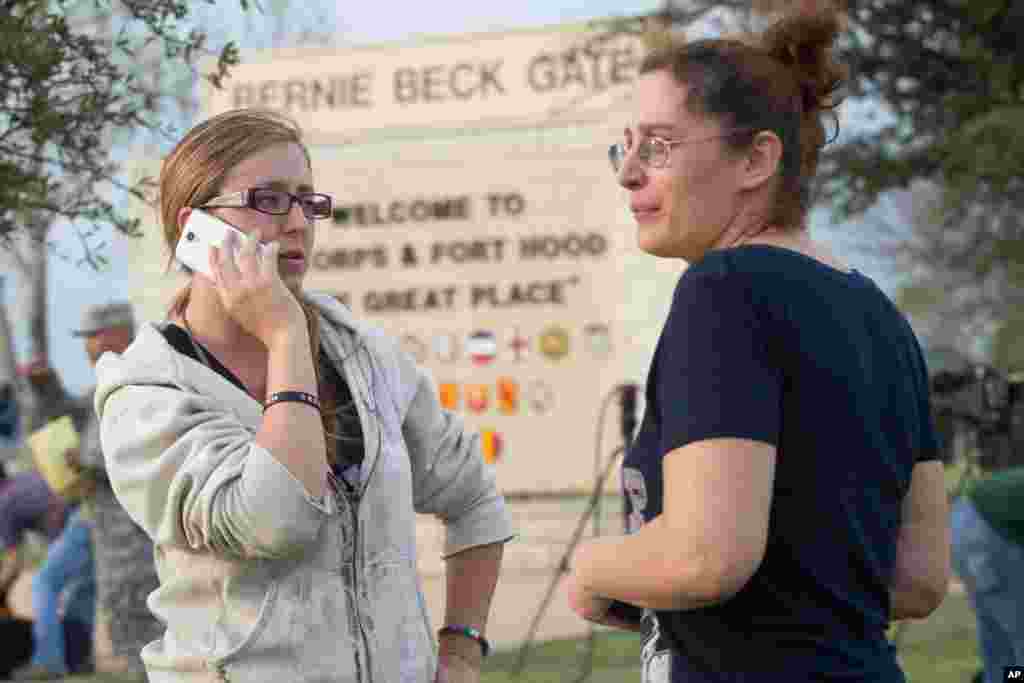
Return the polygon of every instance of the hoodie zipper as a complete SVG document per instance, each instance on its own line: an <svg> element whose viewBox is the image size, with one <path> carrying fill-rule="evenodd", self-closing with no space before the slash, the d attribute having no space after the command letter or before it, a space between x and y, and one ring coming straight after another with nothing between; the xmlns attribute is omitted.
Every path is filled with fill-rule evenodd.
<svg viewBox="0 0 1024 683"><path fill-rule="evenodd" d="M362 647L357 647L355 653L358 679L372 683L372 670L370 664L370 652L369 641L361 615L359 559L361 555L361 538L359 531L358 506L361 500L357 490L343 477L335 476L332 471L331 476L335 484L335 495L344 495L348 502L345 506L350 518L353 537L352 542L353 550L351 559L353 604L353 614ZM344 556L338 558L344 565ZM337 485L340 481L343 492Z"/></svg>
<svg viewBox="0 0 1024 683"><path fill-rule="evenodd" d="M362 645L362 650L365 662L360 662L357 649L357 667L365 667L367 683L372 683L373 679L369 640L361 614L359 565L362 554L362 540L359 530L359 521L358 506L377 465L383 441L383 431L373 391L372 380L367 382L361 370L353 370L352 365L360 366L357 357L353 363L343 363L342 375L350 384L350 388L356 401L356 410L363 434L364 462L367 455L367 437L371 420L377 429L377 452L370 464L370 469L364 481L360 476L360 486L352 486L344 477L340 477L349 495L353 534L353 554L352 561L354 606L354 614ZM365 406L358 399L358 394L365 392ZM371 356L369 371L372 379L373 368ZM354 371L346 371L343 366L348 364L348 369ZM360 472L364 464L360 464ZM363 680L361 672L359 678Z"/></svg>

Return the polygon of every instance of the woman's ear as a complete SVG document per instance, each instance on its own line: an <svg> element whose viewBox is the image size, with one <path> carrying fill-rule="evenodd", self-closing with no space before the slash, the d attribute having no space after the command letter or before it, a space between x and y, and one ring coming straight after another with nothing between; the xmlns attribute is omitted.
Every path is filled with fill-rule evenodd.
<svg viewBox="0 0 1024 683"><path fill-rule="evenodd" d="M780 172L783 146L778 136L773 131L760 131L747 151L741 170L740 187L745 190L755 190Z"/></svg>
<svg viewBox="0 0 1024 683"><path fill-rule="evenodd" d="M180 235L183 231L189 216L194 209L191 207L185 206L178 210L176 219L177 223L177 233Z"/></svg>

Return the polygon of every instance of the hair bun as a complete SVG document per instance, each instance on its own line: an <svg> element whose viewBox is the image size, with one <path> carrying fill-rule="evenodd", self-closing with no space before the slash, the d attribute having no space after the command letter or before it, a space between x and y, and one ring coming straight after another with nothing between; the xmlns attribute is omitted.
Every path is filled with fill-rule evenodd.
<svg viewBox="0 0 1024 683"><path fill-rule="evenodd" d="M803 111L810 112L833 107L838 103L833 101L833 95L847 77L846 69L832 59L830 51L842 27L840 16L835 7L827 3L802 2L799 11L785 15L766 30L759 41L761 47L792 70L800 88Z"/></svg>
<svg viewBox="0 0 1024 683"><path fill-rule="evenodd" d="M823 108L823 99L822 94L818 92L817 83L802 81L799 84L802 112L808 112L817 111Z"/></svg>

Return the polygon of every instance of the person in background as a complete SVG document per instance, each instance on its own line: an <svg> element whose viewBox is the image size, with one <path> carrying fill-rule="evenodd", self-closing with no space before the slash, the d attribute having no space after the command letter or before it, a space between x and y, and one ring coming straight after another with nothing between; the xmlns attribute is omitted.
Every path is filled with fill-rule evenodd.
<svg viewBox="0 0 1024 683"><path fill-rule="evenodd" d="M0 467L18 457L20 450L19 438L20 434L20 407L17 399L16 386L13 380L6 382L0 382Z"/></svg>
<svg viewBox="0 0 1024 683"><path fill-rule="evenodd" d="M141 653L153 683L220 681L278 683L291 680L476 683L488 646L484 633L505 542L512 537L509 515L496 487L494 468L483 461L479 435L468 430L457 416L442 409L435 384L393 340L358 319L333 297L308 293L301 286L312 261L316 220L332 216L332 197L316 191L310 156L296 124L271 110L245 109L224 112L193 127L163 162L160 179L161 217L169 251L188 233L191 213L204 210L241 231L208 254L209 275L194 271L162 323L143 326L127 352L103 355L98 364L95 400L109 479L119 501L154 541L160 586L147 601L167 629ZM415 513L437 514L446 524L447 601L444 624L436 646L416 569Z"/></svg>
<svg viewBox="0 0 1024 683"><path fill-rule="evenodd" d="M92 407L94 397L91 389L81 400L88 407L90 416L82 436L80 448L68 454L69 463L91 482L90 493L82 502L83 515L92 521L92 543L97 590L94 649L97 671L134 673L143 680L146 674L139 654L143 646L159 637L164 628L145 604L145 598L160 585L154 563L152 542L141 527L136 524L116 499L107 477L100 441L99 421ZM90 365L94 367L104 352L123 353L134 339L135 325L132 305L125 300L86 307L80 327L71 334L82 339Z"/></svg>
<svg viewBox="0 0 1024 683"><path fill-rule="evenodd" d="M26 382L34 397L34 409L27 412L24 428L26 433L31 433L52 420L67 415L71 416L77 430L81 433L89 417L91 410L67 392L56 371L50 364L46 355L39 353L17 367L18 374Z"/></svg>
<svg viewBox="0 0 1024 683"><path fill-rule="evenodd" d="M19 427L19 413L14 384L11 382L0 383L0 443L13 441L17 435Z"/></svg>
<svg viewBox="0 0 1024 683"><path fill-rule="evenodd" d="M16 617L9 602L10 593L21 570L17 549L17 542L11 547L9 541L3 543L4 547L0 559L0 643L4 644L0 651L0 680L7 680L13 670L29 661L32 653L32 642L31 621ZM4 465L0 462L0 511L3 511L3 501L11 481L8 476Z"/></svg>
<svg viewBox="0 0 1024 683"><path fill-rule="evenodd" d="M3 568L0 588L6 596L16 578L27 566L19 551L26 531L33 530L49 541L46 560L32 582L32 605L33 609L31 659L24 662L14 651L23 651L13 643L23 642L24 620L6 623L5 629L12 638L11 657L3 661L13 679L20 680L42 680L90 670L90 647L83 647L80 641L84 638L90 645L93 603L93 590L87 528L83 539L81 525L72 524L73 508L53 493L44 478L37 471L26 471L10 477L0 489L0 540L4 548Z"/></svg>
<svg viewBox="0 0 1024 683"><path fill-rule="evenodd" d="M0 488L0 543L3 555L0 559L0 589L7 590L25 567L25 563L20 551L25 532L31 530L37 532L50 543L59 536L67 517L67 505L53 494L41 475L33 471L22 472L8 477L4 468Z"/></svg>
<svg viewBox="0 0 1024 683"><path fill-rule="evenodd" d="M0 609L0 640L3 644L0 654L0 680L9 680L12 672L31 659L33 645L32 634L32 621L14 616L6 605L8 599L9 589L5 589L0 592L0 599L4 604Z"/></svg>
<svg viewBox="0 0 1024 683"><path fill-rule="evenodd" d="M22 666L31 659L33 648L32 619L28 619L11 609L10 600L13 583L0 586L0 664L0 680L8 680L14 670ZM77 673L84 673L89 670L90 652L89 627L72 619L63 619L62 624L67 650L68 670Z"/></svg>
<svg viewBox="0 0 1024 683"><path fill-rule="evenodd" d="M821 116L833 107L846 70L829 55L841 27L839 14L823 3L803 2L801 10L781 17L756 40L716 39L670 45L645 56L636 86L635 117L609 155L620 184L628 191L640 248L654 256L685 260L689 265L680 279L648 373L643 424L623 462L622 479L633 522L630 534L593 540L577 548L568 587L571 607L586 620L643 630L642 680L649 683L844 681L903 683L905 678L886 632L892 619L923 618L938 607L946 593L949 574L949 511L943 470L930 413L928 375L920 346L906 319L872 280L843 262L807 233L810 189L825 134ZM629 607L643 609L639 624Z"/></svg>
<svg viewBox="0 0 1024 683"><path fill-rule="evenodd" d="M71 671L67 654L68 643L65 637L64 621L72 620L85 626L87 642L92 643L95 607L95 572L91 539L91 521L84 516L80 504L74 504L61 533L48 547L44 561L32 580L33 632L33 654L29 663L11 673L12 680L51 680L66 677Z"/></svg>
<svg viewBox="0 0 1024 683"><path fill-rule="evenodd" d="M954 569L961 579L975 612L978 637L984 668L975 678L976 683L1002 683L1004 667L1024 665L1024 466L1016 466L993 473L972 482L954 504L952 514L952 553Z"/></svg>
<svg viewBox="0 0 1024 683"><path fill-rule="evenodd" d="M90 654L96 654L93 647L97 589L93 537L95 532L96 500L107 509L113 495L104 496L98 487L103 480L97 421L90 393L76 401L59 401L59 408L40 407L49 418L70 414L80 437L80 446L62 454L69 466L82 472L83 478L70 498L71 512L59 537L50 545L44 562L33 578L32 587L34 619L33 628L34 649L30 662L12 672L13 680L44 680L64 677L68 672L63 623L68 617L87 628ZM86 338L86 351L92 364L106 350L123 351L130 342L133 325L130 305L122 303L86 308L81 330L72 333ZM65 396L55 373L48 365L38 362L29 367L29 380L36 382L40 395ZM138 562L142 580L154 574L145 555L145 546L125 549L141 553L133 560ZM107 561L112 551L115 555L122 549L109 549L111 539L101 531L100 538L106 540ZM131 590L135 580L126 582L122 589ZM61 606L61 595L67 598ZM109 598L109 589L104 597Z"/></svg>

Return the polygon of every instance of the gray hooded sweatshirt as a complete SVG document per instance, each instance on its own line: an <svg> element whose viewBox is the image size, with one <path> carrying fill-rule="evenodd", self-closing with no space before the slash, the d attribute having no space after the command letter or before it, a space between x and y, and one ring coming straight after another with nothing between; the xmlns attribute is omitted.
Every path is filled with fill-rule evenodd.
<svg viewBox="0 0 1024 683"><path fill-rule="evenodd" d="M504 501L496 490L494 469L482 460L478 435L467 430L459 418L441 408L434 382L385 334L353 319L349 310L329 296L306 295L320 310L323 349L352 389L364 436L365 455L354 494L329 474L328 494L317 499L268 451L254 441L262 419L262 405L213 370L175 351L154 325L146 325L123 355L107 354L98 362L95 400L108 476L120 503L153 540L160 587L148 597L148 606L167 627L163 637L144 647L142 656L152 683L175 681L431 683L436 670L436 647L417 572L415 513L433 513L446 523L445 557L471 547L509 540L514 535Z"/></svg>

